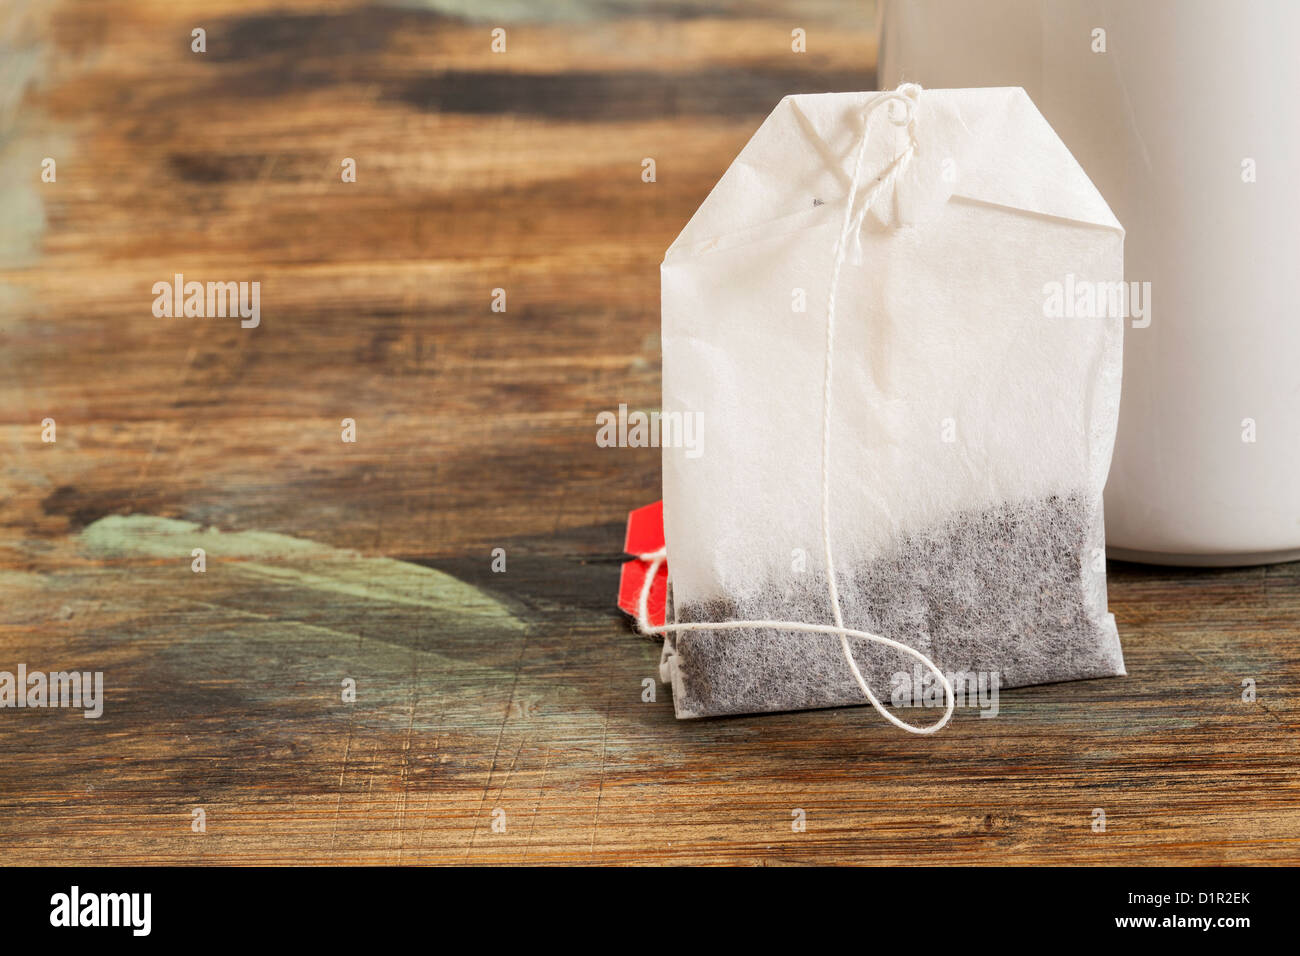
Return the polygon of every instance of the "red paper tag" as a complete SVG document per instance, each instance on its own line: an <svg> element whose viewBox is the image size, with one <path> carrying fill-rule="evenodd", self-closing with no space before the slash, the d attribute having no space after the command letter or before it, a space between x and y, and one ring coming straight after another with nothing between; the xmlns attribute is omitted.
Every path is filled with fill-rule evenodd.
<svg viewBox="0 0 1300 956"><path fill-rule="evenodd" d="M663 524L663 502L659 501L631 511L628 516L628 523L624 549L628 554L637 555L654 552L664 547L665 539Z"/></svg>
<svg viewBox="0 0 1300 956"><path fill-rule="evenodd" d="M659 501L630 512L625 540L625 552L636 555L655 552L664 547L663 502ZM618 601L618 607L636 618L641 592L651 563L638 558L622 564ZM653 627L665 624L668 570L666 561L659 565L650 588L647 603L648 621Z"/></svg>

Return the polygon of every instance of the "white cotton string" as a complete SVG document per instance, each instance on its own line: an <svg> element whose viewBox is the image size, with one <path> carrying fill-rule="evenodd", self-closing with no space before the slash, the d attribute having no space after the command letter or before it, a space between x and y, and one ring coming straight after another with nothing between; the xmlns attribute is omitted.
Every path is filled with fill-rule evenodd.
<svg viewBox="0 0 1300 956"><path fill-rule="evenodd" d="M667 556L666 547L637 557L649 563L638 603L638 627L643 634L658 634L688 631L718 631L748 629L766 629L838 635L847 664L858 686L879 714L895 726L916 734L932 734L950 721L955 707L955 695L949 680L929 657L906 644L875 634L845 627L836 582L830 525L830 444L836 295L849 237L862 227L865 216L879 196L885 193L907 167L916 149L914 108L921 89L914 84L903 84L897 90L874 97L863 114L863 131L857 149L840 234L837 240L828 294L824 377L821 488L823 542L830 600L835 622L833 626L774 620L682 623L655 627L648 620L648 600L653 580ZM862 675L853 656L849 638L873 642L910 655L935 674L944 689L946 706L943 717L929 726L917 726L900 720L877 699ZM909 144L876 178L857 202L871 117L880 106L903 105L902 122L891 117L891 122L908 128Z"/></svg>

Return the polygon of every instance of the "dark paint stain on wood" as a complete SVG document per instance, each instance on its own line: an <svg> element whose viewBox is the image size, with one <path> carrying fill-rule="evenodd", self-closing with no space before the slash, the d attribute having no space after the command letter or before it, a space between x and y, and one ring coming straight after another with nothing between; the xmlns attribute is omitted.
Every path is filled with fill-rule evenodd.
<svg viewBox="0 0 1300 956"><path fill-rule="evenodd" d="M431 11L378 5L350 9L299 12L281 11L259 13L218 20L209 32L208 58L219 63L237 63L268 59L280 61L288 68L308 60L344 60L335 69L335 74L359 57L383 55L397 33L428 30L446 23L464 22Z"/></svg>
<svg viewBox="0 0 1300 956"><path fill-rule="evenodd" d="M158 507L171 496L163 489L144 491L134 487L83 487L66 485L55 488L40 503L43 514L66 519L68 532L75 532L108 515L126 514L137 508L155 513L161 513L167 509Z"/></svg>
<svg viewBox="0 0 1300 956"><path fill-rule="evenodd" d="M386 89L384 95L425 111L476 115L519 114L574 121L639 121L687 116L766 116L786 94L872 89L875 75L869 70L824 73L814 76L794 69L708 70L669 75L649 71L597 72L570 72L554 74L448 71L418 78Z"/></svg>

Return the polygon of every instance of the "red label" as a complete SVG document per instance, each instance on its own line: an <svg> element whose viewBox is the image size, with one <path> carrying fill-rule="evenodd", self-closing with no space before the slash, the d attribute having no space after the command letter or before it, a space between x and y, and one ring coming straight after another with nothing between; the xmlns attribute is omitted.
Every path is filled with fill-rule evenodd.
<svg viewBox="0 0 1300 956"><path fill-rule="evenodd" d="M665 541L663 522L663 502L659 501L629 512L627 530L624 549L628 554L637 555L654 552L664 547Z"/></svg>
<svg viewBox="0 0 1300 956"><path fill-rule="evenodd" d="M630 512L625 540L625 551L633 555L652 553L664 547L663 502L659 501ZM638 615L640 596L651 563L637 558L622 564L618 601L619 608L634 617ZM648 621L653 627L665 624L668 569L665 561L659 565L651 585L647 601Z"/></svg>

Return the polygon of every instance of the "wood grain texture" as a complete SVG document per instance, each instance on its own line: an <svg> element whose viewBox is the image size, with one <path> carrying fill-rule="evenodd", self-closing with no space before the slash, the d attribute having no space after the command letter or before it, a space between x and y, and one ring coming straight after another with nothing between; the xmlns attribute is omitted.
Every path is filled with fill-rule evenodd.
<svg viewBox="0 0 1300 956"><path fill-rule="evenodd" d="M677 723L667 689L643 703L642 679L657 676L657 647L633 635L613 608L625 512L658 497L658 453L594 446L595 413L620 404L654 408L658 392L658 264L666 247L773 104L787 92L873 88L874 16L869 6L692 5L566 4L528 23L470 2L387 7L291 1L65 2L30 10L41 65L1 134L44 213L26 256L14 226L0 288L0 670L103 670L107 701L98 721L68 711L0 710L0 858L6 862L383 863L1201 863L1300 862L1300 564L1203 572L1111 565L1111 593L1131 676L1005 692L998 720L963 711L936 739L906 738L863 709ZM261 281L263 321L153 318L151 285L179 271L192 279ZM508 53L489 53L490 27L508 28ZM39 183L42 155L58 157L57 183ZM793 27L808 30L808 54L788 52ZM208 572L191 573L190 546L207 548ZM208 30L208 53L189 52L192 27ZM358 182L340 183L341 158L357 159ZM658 182L640 182L644 156L658 161ZM206 808L207 833L191 833L192 808ZM57 420L57 443L41 443L42 418ZM358 442L339 441L344 417L357 420ZM507 313L489 310L496 287L508 291ZM341 701L343 678L357 680L358 702ZM490 570L495 547L508 552L507 573ZM1244 678L1258 681L1258 700L1241 701ZM807 811L807 832L791 831L793 809ZM1107 832L1092 832L1094 807L1106 810Z"/></svg>

